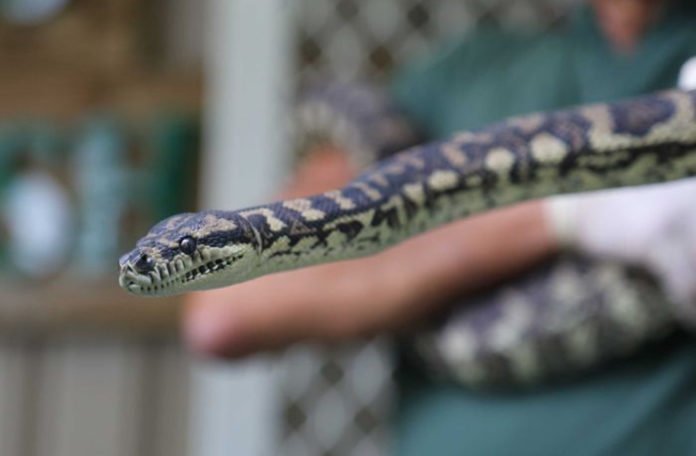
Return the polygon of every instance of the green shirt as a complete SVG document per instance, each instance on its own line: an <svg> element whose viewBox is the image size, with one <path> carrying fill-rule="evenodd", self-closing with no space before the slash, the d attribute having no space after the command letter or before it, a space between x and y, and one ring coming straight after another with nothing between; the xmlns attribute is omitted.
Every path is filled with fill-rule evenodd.
<svg viewBox="0 0 696 456"><path fill-rule="evenodd" d="M395 433L397 455L536 455L696 455L696 344L692 336L678 335L631 358L565 383L545 386L530 392L480 394L425 378L415 369L403 368L398 376L401 386ZM582 9L566 29L542 35L515 35L490 28L455 43L435 57L408 68L395 79L392 89L395 99L429 137L445 137L458 130L475 128L516 114L625 97L675 86L682 63L696 54L696 1L675 2L659 24L652 29L632 55L617 55L601 36L590 10Z"/></svg>

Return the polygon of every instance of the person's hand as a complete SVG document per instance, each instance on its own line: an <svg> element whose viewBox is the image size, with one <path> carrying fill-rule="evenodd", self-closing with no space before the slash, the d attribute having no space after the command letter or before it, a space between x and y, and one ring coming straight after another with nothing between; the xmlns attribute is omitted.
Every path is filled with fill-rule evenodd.
<svg viewBox="0 0 696 456"><path fill-rule="evenodd" d="M546 209L551 228L562 245L600 257L604 257L641 265L655 274L672 300L679 304L678 309L689 321L696 322L696 179L687 179L682 181L625 189L611 190L582 195L559 196L547 200Z"/></svg>

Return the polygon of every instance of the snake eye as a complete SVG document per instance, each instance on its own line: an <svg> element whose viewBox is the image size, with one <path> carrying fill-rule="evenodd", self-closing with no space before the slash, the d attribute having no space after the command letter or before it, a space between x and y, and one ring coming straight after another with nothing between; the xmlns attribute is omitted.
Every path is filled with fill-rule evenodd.
<svg viewBox="0 0 696 456"><path fill-rule="evenodd" d="M135 263L134 266L135 270L140 273L146 273L154 269L155 263L154 259L146 254L142 254Z"/></svg>
<svg viewBox="0 0 696 456"><path fill-rule="evenodd" d="M181 238L179 242L179 247L182 252L186 254L191 255L196 251L197 243L193 237L189 236L184 236L186 237Z"/></svg>

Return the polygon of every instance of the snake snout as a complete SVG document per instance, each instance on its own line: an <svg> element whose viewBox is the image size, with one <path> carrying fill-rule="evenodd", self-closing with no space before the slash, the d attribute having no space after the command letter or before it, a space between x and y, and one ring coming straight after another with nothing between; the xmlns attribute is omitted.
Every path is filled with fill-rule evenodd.
<svg viewBox="0 0 696 456"><path fill-rule="evenodd" d="M123 262L119 261L119 285L123 288L128 290L129 286L135 283L135 271L131 265L127 262Z"/></svg>
<svg viewBox="0 0 696 456"><path fill-rule="evenodd" d="M119 266L119 270L122 271L124 266L126 266L128 263L131 255L130 253L126 253L119 258L118 262Z"/></svg>
<svg viewBox="0 0 696 456"><path fill-rule="evenodd" d="M119 264L119 284L121 288L132 293L137 293L142 287L142 281L144 280L149 282L149 278L143 278L137 271L130 262L127 261Z"/></svg>
<svg viewBox="0 0 696 456"><path fill-rule="evenodd" d="M119 268L118 281L119 286L125 290L130 290L131 286L136 282L133 278L133 274L134 272L130 265L123 265Z"/></svg>

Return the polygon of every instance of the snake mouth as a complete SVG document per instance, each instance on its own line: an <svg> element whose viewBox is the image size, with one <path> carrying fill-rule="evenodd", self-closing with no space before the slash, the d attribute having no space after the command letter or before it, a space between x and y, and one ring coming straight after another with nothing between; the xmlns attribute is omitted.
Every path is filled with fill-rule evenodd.
<svg viewBox="0 0 696 456"><path fill-rule="evenodd" d="M147 296L160 296L177 293L191 289L192 284L221 271L231 266L238 257L213 259L198 265L193 264L187 267L180 261L157 265L153 270L147 273L138 273L133 266L129 264L121 267L119 278L119 285L130 293Z"/></svg>
<svg viewBox="0 0 696 456"><path fill-rule="evenodd" d="M224 270L234 262L234 257L229 259L220 259L212 260L190 270L181 276L179 277L184 284L195 281L210 274Z"/></svg>

